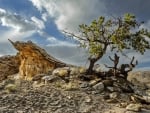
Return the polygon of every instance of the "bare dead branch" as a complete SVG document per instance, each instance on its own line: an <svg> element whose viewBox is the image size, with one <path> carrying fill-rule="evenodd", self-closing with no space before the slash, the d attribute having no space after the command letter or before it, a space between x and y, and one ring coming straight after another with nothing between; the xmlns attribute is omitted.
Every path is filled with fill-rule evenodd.
<svg viewBox="0 0 150 113"><path fill-rule="evenodd" d="M114 62L114 58L113 60L109 55L109 59Z"/></svg>
<svg viewBox="0 0 150 113"><path fill-rule="evenodd" d="M109 55L109 59L113 62L113 66L112 67L105 64L104 63L105 67L106 67L110 69L112 71L110 71L112 75L117 76L121 75L120 74L124 76L124 78L127 78L128 72L132 71L134 67L138 64L138 61L136 60L135 64L133 63L135 59L135 57L133 56L129 64L121 64L119 68L118 69L119 58L120 58L115 52L114 57L115 58L111 58Z"/></svg>

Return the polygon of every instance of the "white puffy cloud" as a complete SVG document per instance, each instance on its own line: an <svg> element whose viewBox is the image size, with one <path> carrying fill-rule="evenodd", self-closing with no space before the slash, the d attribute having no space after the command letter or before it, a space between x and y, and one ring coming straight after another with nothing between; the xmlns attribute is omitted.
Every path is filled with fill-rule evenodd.
<svg viewBox="0 0 150 113"><path fill-rule="evenodd" d="M3 16L6 12L4 9L0 8L0 14L2 15L3 13Z"/></svg>
<svg viewBox="0 0 150 113"><path fill-rule="evenodd" d="M47 46L70 46L68 47L74 46L78 46L75 44L71 43L67 41L63 41L59 40L54 37L48 37L47 40L49 43Z"/></svg>
<svg viewBox="0 0 150 113"><path fill-rule="evenodd" d="M8 39L11 39L15 41L20 40L22 40L33 35L35 32L35 31L21 32L19 32L13 29L12 29L10 30L9 30L5 32L4 31L1 35L0 43L7 42L8 42Z"/></svg>
<svg viewBox="0 0 150 113"><path fill-rule="evenodd" d="M30 36L36 32L38 31L36 30L41 30L45 28L44 22L36 17L35 16L31 17L31 21L29 18L28 20L23 17L22 16L15 13L12 13L3 9L0 8L0 25L6 27L7 29L6 31L2 30L0 33L1 33L1 37L2 37L0 40L1 42L5 41L9 38L16 39L22 38L22 39Z"/></svg>
<svg viewBox="0 0 150 113"><path fill-rule="evenodd" d="M39 29L44 29L45 27L44 22L36 17L34 15L32 18L31 16L31 20L35 23L35 26L36 24Z"/></svg>
<svg viewBox="0 0 150 113"><path fill-rule="evenodd" d="M31 22L21 17L21 16L14 13L13 15L12 13L5 11L7 10L1 9L0 12L0 21L2 26L4 26L9 27L18 31L19 32L24 32L33 30L35 27L35 25Z"/></svg>
<svg viewBox="0 0 150 113"><path fill-rule="evenodd" d="M58 28L58 29L62 30L67 29L70 31L77 31L78 25L84 23L88 23L92 20L99 16L100 15L104 15L105 13L105 6L102 1L100 3L99 0L93 0L95 1L87 0L52 0L30 0L37 9L42 13L45 11L49 14L50 17L54 18L56 24Z"/></svg>
<svg viewBox="0 0 150 113"><path fill-rule="evenodd" d="M46 22L48 17L48 14L47 13L43 13L42 15L42 19Z"/></svg>

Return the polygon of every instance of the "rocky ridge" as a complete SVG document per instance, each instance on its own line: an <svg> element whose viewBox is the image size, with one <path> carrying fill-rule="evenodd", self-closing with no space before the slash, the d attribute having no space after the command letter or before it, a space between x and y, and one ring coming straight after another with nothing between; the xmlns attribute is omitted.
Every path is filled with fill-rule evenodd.
<svg viewBox="0 0 150 113"><path fill-rule="evenodd" d="M22 42L18 41L14 42L9 39L9 40L14 47L15 48L18 50L18 56L20 61L19 72L20 78L27 80L32 80L32 77L37 74L45 73L49 73L47 72L51 71L56 68L60 67L69 66L69 65L58 60L50 55L43 49L38 46L32 42L30 41L26 42Z"/></svg>
<svg viewBox="0 0 150 113"><path fill-rule="evenodd" d="M23 43L25 42L14 42L10 41L19 52L16 56L8 56L0 58L0 70L3 70L2 74L0 74L1 78L0 87L0 113L60 113L64 112L65 113L136 113L134 112L143 113L150 113L150 89L149 85L150 81L149 76L150 76L150 72L133 72L129 73L127 80L121 77L111 76L106 73L100 71L91 75L86 75L86 68L82 67L72 66L64 63L54 58L49 55L43 50L31 42ZM41 67L39 69L39 63ZM14 67L11 66L14 65Z"/></svg>
<svg viewBox="0 0 150 113"><path fill-rule="evenodd" d="M8 76L18 73L19 71L20 59L19 61L18 55L14 56L10 56L8 55L6 56L0 57L0 81L1 81L7 78Z"/></svg>

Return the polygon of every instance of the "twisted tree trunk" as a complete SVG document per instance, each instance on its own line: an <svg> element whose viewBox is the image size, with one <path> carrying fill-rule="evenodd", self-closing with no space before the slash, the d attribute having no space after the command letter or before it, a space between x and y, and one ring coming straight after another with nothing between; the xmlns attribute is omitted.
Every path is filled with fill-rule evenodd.
<svg viewBox="0 0 150 113"><path fill-rule="evenodd" d="M107 49L108 44L106 44L108 43L104 44L104 47L99 55L96 56L98 57L93 58L89 58L90 63L86 74L89 75L91 75L93 72L93 68L95 63L102 58L105 53Z"/></svg>

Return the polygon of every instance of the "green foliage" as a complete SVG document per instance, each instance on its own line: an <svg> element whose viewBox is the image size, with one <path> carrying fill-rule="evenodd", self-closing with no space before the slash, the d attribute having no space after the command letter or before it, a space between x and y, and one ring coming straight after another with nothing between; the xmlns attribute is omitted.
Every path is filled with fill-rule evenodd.
<svg viewBox="0 0 150 113"><path fill-rule="evenodd" d="M77 36L71 33L64 32L70 35L72 37L76 37L78 40L80 44L80 46L87 49L90 55L89 61L90 59L90 64L88 69L88 73L91 74L92 73L92 69L94 65L94 63L100 59L105 54L108 47L110 47L111 51L113 51L115 50L119 52L122 52L127 49L131 49L136 51L142 54L147 50L145 49L150 49L150 32L146 29L140 27L142 23L137 21L135 16L132 14L127 13L122 17L115 18L109 19L104 18L106 17L101 16L96 20L94 20L88 25L85 24L79 25L81 36Z"/></svg>
<svg viewBox="0 0 150 113"><path fill-rule="evenodd" d="M116 50L121 52L126 49L131 49L136 50L136 51L141 53L142 55L147 50L145 49L150 49L150 45L147 39L150 38L150 34L147 29L139 29L141 23L137 22L136 17L132 14L126 13L123 17L115 18L107 20L106 18L101 16L96 20L92 21L90 25L86 25L86 24L79 25L80 31L82 34L82 38L80 37L76 37L79 39L80 43L82 46L80 47L88 48L90 54L93 56L97 57L97 59L102 57L104 55L106 51L108 46L110 46L112 51L115 49Z"/></svg>

